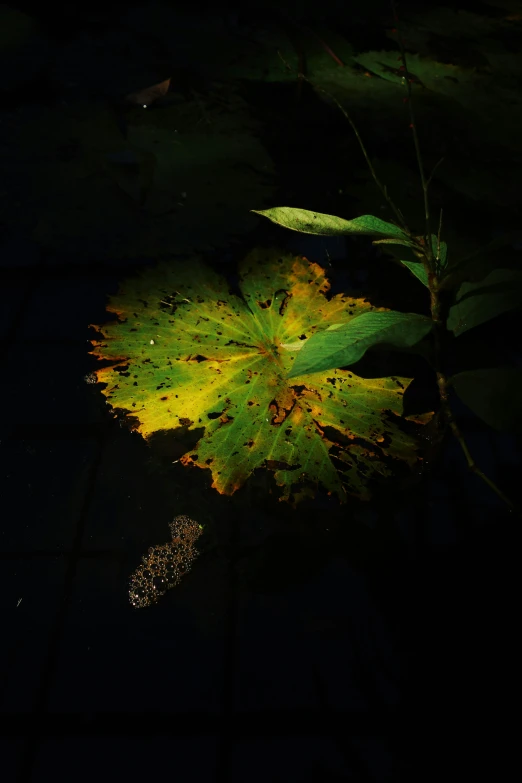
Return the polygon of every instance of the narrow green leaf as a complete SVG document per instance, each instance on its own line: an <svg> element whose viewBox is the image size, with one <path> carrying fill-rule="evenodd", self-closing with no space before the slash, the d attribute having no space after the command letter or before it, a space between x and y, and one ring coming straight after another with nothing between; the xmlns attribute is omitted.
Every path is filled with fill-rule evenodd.
<svg viewBox="0 0 522 783"><path fill-rule="evenodd" d="M438 290L447 290L455 287L466 277L468 265L471 268L473 260L477 257L489 254L511 244L518 242L522 239L522 230L514 230L497 237L488 243L481 245L479 249L472 252L465 256L453 261L444 279L440 285Z"/></svg>
<svg viewBox="0 0 522 783"><path fill-rule="evenodd" d="M413 262L402 260L401 259L401 263L405 266L429 289L428 275L425 267L423 263L419 262Z"/></svg>
<svg viewBox="0 0 522 783"><path fill-rule="evenodd" d="M497 430L518 433L522 433L522 407L520 406L519 391L522 387L522 369L511 367L497 367L468 371L459 373L449 379L451 384L462 401L480 418L490 426Z"/></svg>
<svg viewBox="0 0 522 783"><path fill-rule="evenodd" d="M447 244L443 241L440 242L440 253L439 258L437 258L438 246L438 240L436 235L432 234L431 237L432 251L436 262L436 266L439 271L443 271L447 264Z"/></svg>
<svg viewBox="0 0 522 783"><path fill-rule="evenodd" d="M466 282L461 285L456 295L456 303L450 308L447 323L447 328L458 336L466 331L487 321L522 304L522 272L510 269L494 269L482 281L472 283Z"/></svg>
<svg viewBox="0 0 522 783"><path fill-rule="evenodd" d="M276 207L263 210L250 210L262 216L283 227L303 233L318 235L340 235L359 234L372 236L393 237L405 240L405 244L409 242L408 236L399 228L393 224L384 221L372 215L364 215L352 220L347 220L339 217L297 208L287 207Z"/></svg>
<svg viewBox="0 0 522 783"><path fill-rule="evenodd" d="M371 244L378 245L401 245L409 248L420 261L413 261L401 259L397 252L389 251L405 266L429 289L428 275L420 256L418 252L418 247L413 241L401 239L392 238L390 239L374 240ZM432 233L431 237L432 251L435 259L435 263L437 272L441 272L445 267L447 263L447 245L444 241L440 243L440 256L437 260L438 245L437 236ZM415 238L420 240L420 237Z"/></svg>
<svg viewBox="0 0 522 783"><path fill-rule="evenodd" d="M335 368L345 367L358 361L368 349L378 344L384 343L399 348L408 348L416 344L431 330L433 323L430 318L416 314L387 311L385 312L367 312L355 317L347 323L332 325L326 329L315 334L306 341L297 355L288 378L304 374L319 372Z"/></svg>
<svg viewBox="0 0 522 783"><path fill-rule="evenodd" d="M376 245L379 244L396 245L400 245L410 247L414 247L415 243L408 239L404 239L391 238L387 239L372 240L372 244Z"/></svg>

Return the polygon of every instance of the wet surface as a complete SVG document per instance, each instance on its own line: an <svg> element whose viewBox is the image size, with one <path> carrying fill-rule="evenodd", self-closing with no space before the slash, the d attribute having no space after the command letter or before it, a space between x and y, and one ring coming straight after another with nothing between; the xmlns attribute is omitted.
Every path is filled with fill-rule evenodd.
<svg viewBox="0 0 522 783"><path fill-rule="evenodd" d="M271 483L260 473L232 499L217 496L205 471L185 469L168 443L158 459L146 443L113 420L89 376L88 324L100 322L108 293L134 270L155 264L155 253L176 250L176 232L169 226L160 243L151 230L140 253L110 256L106 244L92 240L93 222L113 201L126 203L104 225L116 250L127 244L139 200L133 191L133 162L111 162L118 189L92 191L76 167L82 150L79 140L93 110L125 94L161 82L163 66L122 31L121 9L64 6L58 14L36 1L23 4L52 35L51 70L42 65L43 48L30 40L18 67L4 67L0 147L2 173L0 263L2 362L0 445L1 522L0 527L0 706L5 783L88 781L101 774L139 780L165 765L187 783L374 781L442 780L449 769L463 777L509 778L516 740L506 704L516 698L519 525L485 484L468 469L458 443L446 440L419 485L340 509L322 493L294 512L273 500ZM263 128L253 123L278 172L278 202L344 216L372 213L386 218L381 196L369 194L362 155L344 117L304 87L298 102L295 78L284 85L247 81L240 91ZM488 140L476 118L467 125L443 109L419 130L428 173L449 147L444 179L434 178L434 222L442 205L450 254L473 250L519 226L520 203L512 199L520 157L513 128L492 113ZM266 236L326 267L337 292L363 285L377 306L427 313L428 299L416 296L419 283L365 239L310 237L265 225L212 259L233 283L236 261ZM422 216L422 200L402 98L396 93L396 115L372 96L360 109L366 147L404 212ZM146 121L153 124L174 106L188 107L194 90L203 96L215 72L216 58L201 15L191 39L184 24L159 25L151 3L139 10L156 58L155 34L163 36L167 65L178 58L177 103L152 109ZM451 401L478 466L510 496L520 495L521 437L488 429L457 399ZM519 313L513 313L455 339L450 368L520 364ZM445 62L474 67L485 58L478 42L492 20L517 14L500 0L493 5L464 3L443 12L476 38L471 47L461 35L448 40L449 24L428 36ZM356 51L388 49L389 8L350 9L341 32ZM67 192L49 206L47 184L39 203L30 187L33 163L90 196L70 210ZM252 52L263 26L273 29L272 13L251 3L243 14L235 8L228 24ZM45 249L33 238L42 210L57 218L51 229L68 235L68 250ZM505 34L493 68L497 87L514 78L506 52L519 53L520 30L514 18L511 47ZM63 102L83 106L75 133L63 133ZM517 266L521 243L508 242L492 261ZM400 375L394 356L376 356L373 374ZM213 235L212 211L198 208L196 237ZM40 119L56 111L58 140L42 139ZM191 202L191 188L176 185L176 220ZM216 547L195 557L202 540L198 523L215 533ZM433 12L423 27L410 26L412 38L427 36L438 20ZM475 178L483 163L499 173L491 181ZM472 174L471 189L462 187L461 156ZM127 133L133 116L117 107L118 121ZM247 193L240 211L265 207ZM19 130L32 140L20 157ZM197 132L209 125L196 105ZM360 84L370 84L361 66ZM334 51L338 44L320 32ZM182 60L195 62L182 73Z"/></svg>

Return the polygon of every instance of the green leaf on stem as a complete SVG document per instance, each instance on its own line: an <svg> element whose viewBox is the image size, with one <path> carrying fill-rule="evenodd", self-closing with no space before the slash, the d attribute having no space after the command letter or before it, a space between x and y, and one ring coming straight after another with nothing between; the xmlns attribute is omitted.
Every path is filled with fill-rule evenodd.
<svg viewBox="0 0 522 783"><path fill-rule="evenodd" d="M449 382L463 402L481 419L487 424L496 430L517 433L522 433L522 410L519 400L518 391L522 385L522 369L513 367L495 367L462 372L450 378Z"/></svg>
<svg viewBox="0 0 522 783"><path fill-rule="evenodd" d="M239 295L231 291L229 281L195 256L182 264L162 263L127 280L106 307L119 318L94 328L99 332L91 353L104 364L94 374L116 416L122 413L134 430L148 440L168 436L179 451L181 465L209 470L213 488L223 495L233 495L258 468L270 471L281 490L281 500L293 503L314 495L320 485L344 504L348 494L368 500L371 481L393 476L398 465L418 466L419 431L432 417L432 412L404 415L403 397L411 379L397 376L367 379L342 369L286 380L304 343L319 329L344 324L373 309L369 301L340 294L327 298L330 286L323 267L279 249L254 248L238 265ZM185 439L186 433L193 439L189 446Z"/></svg>
<svg viewBox="0 0 522 783"><path fill-rule="evenodd" d="M262 216L283 227L303 233L328 236L356 234L400 239L404 244L411 244L408 236L404 231L395 225L384 221L372 215L364 215L351 220L347 220L339 217L292 207L276 207L263 210L250 210Z"/></svg>
<svg viewBox="0 0 522 783"><path fill-rule="evenodd" d="M397 252L390 251L397 259L429 289L428 274L426 268L422 260L422 255L418 243L411 240L394 239L374 240L371 244L378 245L401 245L409 248L413 254L420 260L402 260ZM431 234L431 240L432 250L435 261L435 268L438 273L442 272L446 266L447 262L447 243L441 242L439 248L437 235ZM422 237L416 237L419 241Z"/></svg>
<svg viewBox="0 0 522 783"><path fill-rule="evenodd" d="M387 311L362 313L346 323L337 323L313 335L305 341L296 356L289 378L295 376L348 366L358 361L368 349L382 343L399 348L409 348L416 344L432 329L433 323L430 318L416 314Z"/></svg>
<svg viewBox="0 0 522 783"><path fill-rule="evenodd" d="M436 268L438 272L442 272L446 268L447 264L447 243L443 241L440 242L440 250L438 244L438 239L436 235L432 234L431 237L432 248L434 259L435 257Z"/></svg>
<svg viewBox="0 0 522 783"><path fill-rule="evenodd" d="M401 264L408 268L408 270L414 274L427 288L429 288L428 275L425 267L422 262L413 262L409 261L401 260Z"/></svg>
<svg viewBox="0 0 522 783"><path fill-rule="evenodd" d="M402 245L402 246L413 247L415 246L415 241L408 239L404 239L391 238L387 239L373 240L372 244Z"/></svg>
<svg viewBox="0 0 522 783"><path fill-rule="evenodd" d="M457 336L472 328L488 321L503 313L522 305L522 272L511 269L496 269L490 272L481 282L464 282L457 291L455 304L450 308L446 327Z"/></svg>

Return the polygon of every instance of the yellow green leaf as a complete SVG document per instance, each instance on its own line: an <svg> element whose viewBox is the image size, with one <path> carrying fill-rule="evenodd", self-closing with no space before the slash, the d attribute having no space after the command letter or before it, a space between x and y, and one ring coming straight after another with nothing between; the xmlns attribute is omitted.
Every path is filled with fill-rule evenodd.
<svg viewBox="0 0 522 783"><path fill-rule="evenodd" d="M281 499L295 501L307 495L309 485L321 485L344 502L348 493L367 499L369 480L393 475L397 460L412 466L417 462L417 440L403 420L403 395L411 379L394 377L364 379L348 371L335 369L287 379L302 342L328 325L347 323L361 313L375 310L368 301L341 295L326 299L330 285L321 266L279 250L255 249L239 265L240 296L231 292L227 281L196 257L180 267L166 262L124 283L119 293L111 298L108 309L119 316L117 321L97 327L102 339L94 341L92 354L113 364L96 371L98 381L107 384L103 391L112 407L124 410L139 423L136 428L146 439L159 432L186 428L203 433L195 448L182 456L181 463L211 470L213 488L228 496L240 488L256 468L271 469L282 492ZM420 425L430 419L430 414L415 419Z"/></svg>
<svg viewBox="0 0 522 783"><path fill-rule="evenodd" d="M336 216L293 207L275 207L264 210L250 210L254 213L262 216L283 227L303 233L331 236L338 235L361 235L376 236L399 239L401 244L411 245L411 241L407 234L394 224L386 222L372 215L365 215L349 220Z"/></svg>

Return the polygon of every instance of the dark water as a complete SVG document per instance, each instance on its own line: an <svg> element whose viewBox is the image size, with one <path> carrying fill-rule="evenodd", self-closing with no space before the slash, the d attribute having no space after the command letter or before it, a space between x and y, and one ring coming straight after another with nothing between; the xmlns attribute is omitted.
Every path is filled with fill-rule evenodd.
<svg viewBox="0 0 522 783"><path fill-rule="evenodd" d="M3 401L0 436L3 511L1 527L3 633L0 686L5 780L91 779L101 768L133 780L168 769L185 781L291 781L440 779L440 771L501 773L508 762L512 732L504 709L515 689L515 516L467 466L458 443L449 436L414 481L390 482L367 504L352 499L342 507L322 490L294 509L278 502L275 481L261 470L230 498L211 490L208 471L184 468L178 461L185 447L165 435L149 445L110 415L99 389L83 380L92 370L88 325L105 321L105 301L129 275L154 265L157 255L85 256L86 235L69 236L67 250L36 241L33 229L44 206L12 162L21 151L41 166L38 119L43 106L61 116L61 99L76 100L65 70L35 69L26 53L27 74L5 90L1 149L7 196L3 195L1 256ZM305 87L244 82L239 89L252 117L263 121L261 141L274 162L277 188L268 205L287 204L348 217L361 214L360 200L344 190L364 170L364 161L344 118ZM279 230L266 221L207 254L207 262L237 285L236 264L251 247L276 243L327 268L334 294L349 288L370 294L376 305L428 314L429 301L413 279L366 240L312 237ZM146 608L135 609L129 601L129 580L151 548L176 546L169 524L183 514L205 529L187 574ZM479 243L519 226L519 204L498 205L496 180L489 194L474 200L445 185L435 191L434 216L444 195L444 225L454 241ZM520 435L493 432L453 397L454 412L478 467L514 501L520 502ZM516 311L475 329L450 345L449 369L521 363ZM136 41L120 32L120 17L95 8L41 20L57 60L73 40L118 33L121 48ZM446 152L450 167L469 148L469 167L494 154L476 127L442 112L426 133L431 164ZM367 145L379 162L416 172L411 142L373 106L357 113ZM412 405L434 403L433 376L421 359L379 352L359 364L358 373L413 374ZM127 111L113 105L119 84L109 56L99 74L94 60L77 69L82 107L107 102L125 124ZM385 48L389 43L370 13L360 9L350 22L362 50ZM184 91L204 94L212 71L201 49L188 68L176 63ZM272 12L235 9L223 8L227 23L247 37L272 18ZM388 185L411 208L414 227L422 231L420 198L400 176ZM101 207L95 199L83 206L86 227L97 219ZM363 208L388 219L378 195ZM515 266L520 249L509 244L501 261ZM462 55L462 44L446 41L448 62ZM30 127L33 143L24 148L17 133ZM499 12L485 5L479 13L495 19ZM509 152L497 149L500 168ZM122 227L114 225L114 247Z"/></svg>

